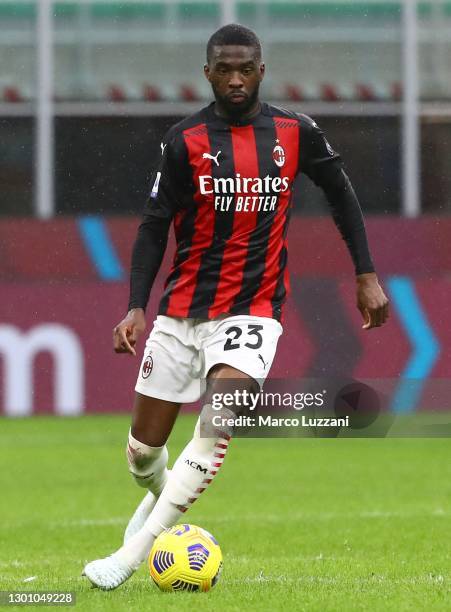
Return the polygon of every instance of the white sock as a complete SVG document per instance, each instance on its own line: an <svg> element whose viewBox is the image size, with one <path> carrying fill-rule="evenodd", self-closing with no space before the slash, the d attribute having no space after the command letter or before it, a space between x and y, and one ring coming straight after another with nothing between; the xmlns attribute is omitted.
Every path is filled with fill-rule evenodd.
<svg viewBox="0 0 451 612"><path fill-rule="evenodd" d="M199 419L196 427L193 438L182 452L171 471L166 484L150 515L141 530L129 539L126 544L117 551L116 555L133 567L138 567L147 557L155 539L162 531L174 525L210 484L223 462L229 444L231 428L226 431L213 431L210 424L210 433L213 437L200 437L201 428ZM203 408L203 415L205 410L208 406Z"/></svg>
<svg viewBox="0 0 451 612"><path fill-rule="evenodd" d="M147 488L158 498L165 485L168 477L167 463L168 461L168 453L166 445L159 447L151 447L141 442L132 436L131 431L129 431L127 449L127 456L130 472L139 486Z"/></svg>

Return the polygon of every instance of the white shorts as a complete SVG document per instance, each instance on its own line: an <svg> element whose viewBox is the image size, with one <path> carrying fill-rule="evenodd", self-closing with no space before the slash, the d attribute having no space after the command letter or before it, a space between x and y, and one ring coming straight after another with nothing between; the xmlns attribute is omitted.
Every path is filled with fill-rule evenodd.
<svg viewBox="0 0 451 612"><path fill-rule="evenodd" d="M158 315L147 341L135 389L141 394L169 401L185 403L198 401L205 389L205 380L210 370L214 365L222 363L229 365L247 374L262 384L268 373L274 358L278 340L283 330L281 324L272 318L245 315L229 316L225 315L212 320L202 319L169 317Z"/></svg>

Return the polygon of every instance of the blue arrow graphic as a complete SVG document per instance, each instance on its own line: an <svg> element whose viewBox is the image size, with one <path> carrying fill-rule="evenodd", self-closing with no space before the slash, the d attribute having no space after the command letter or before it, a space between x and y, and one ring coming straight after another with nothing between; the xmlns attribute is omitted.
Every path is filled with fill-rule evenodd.
<svg viewBox="0 0 451 612"><path fill-rule="evenodd" d="M84 216L78 219L78 225L81 236L93 264L101 279L105 281L119 281L124 280L125 276L121 263L117 255L112 241L109 235L105 221L101 217L91 216Z"/></svg>
<svg viewBox="0 0 451 612"><path fill-rule="evenodd" d="M413 350L402 374L402 379L393 396L391 410L397 413L413 412L421 397L424 381L429 375L440 353L440 345L433 331L428 322L427 317L421 305L415 290L414 283L408 277L391 277L387 283L392 300L405 332L412 346Z"/></svg>

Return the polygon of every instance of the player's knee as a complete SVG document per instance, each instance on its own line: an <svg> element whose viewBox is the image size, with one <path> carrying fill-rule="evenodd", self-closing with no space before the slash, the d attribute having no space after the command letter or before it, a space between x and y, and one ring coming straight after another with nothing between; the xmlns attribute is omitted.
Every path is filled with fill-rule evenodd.
<svg viewBox="0 0 451 612"><path fill-rule="evenodd" d="M152 447L142 443L135 438L129 432L127 447L126 451L129 469L130 472L137 484L142 487L153 489L155 484L161 480L161 475L165 473L168 459L168 452L166 446L158 447Z"/></svg>
<svg viewBox="0 0 451 612"><path fill-rule="evenodd" d="M259 396L260 386L257 380L238 370L225 364L217 364L209 373L208 383L206 397L206 406L211 405L212 410L216 412L217 416L214 420L215 424L221 422L219 415L224 413L225 423L229 423L229 412L233 412L235 416L242 415L248 415L255 407L255 398Z"/></svg>
<svg viewBox="0 0 451 612"><path fill-rule="evenodd" d="M209 371L207 377L209 385L209 389L211 393L216 391L224 393L229 392L241 392L246 391L250 393L255 393L259 391L259 384L257 380L243 371L224 363L216 363Z"/></svg>
<svg viewBox="0 0 451 612"><path fill-rule="evenodd" d="M224 407L219 410L215 410L211 404L205 404L202 409L193 434L193 442L194 448L203 454L217 451L217 445L221 444L225 450L233 434L234 423L236 416L234 412Z"/></svg>

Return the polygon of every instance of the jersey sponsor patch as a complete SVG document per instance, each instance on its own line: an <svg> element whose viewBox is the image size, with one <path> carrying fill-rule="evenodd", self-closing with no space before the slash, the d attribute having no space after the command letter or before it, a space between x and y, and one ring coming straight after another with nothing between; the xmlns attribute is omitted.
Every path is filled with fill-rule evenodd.
<svg viewBox="0 0 451 612"><path fill-rule="evenodd" d="M155 198L157 197L158 193L159 184L161 176L161 172L159 171L158 170L151 192L150 197L154 199Z"/></svg>

